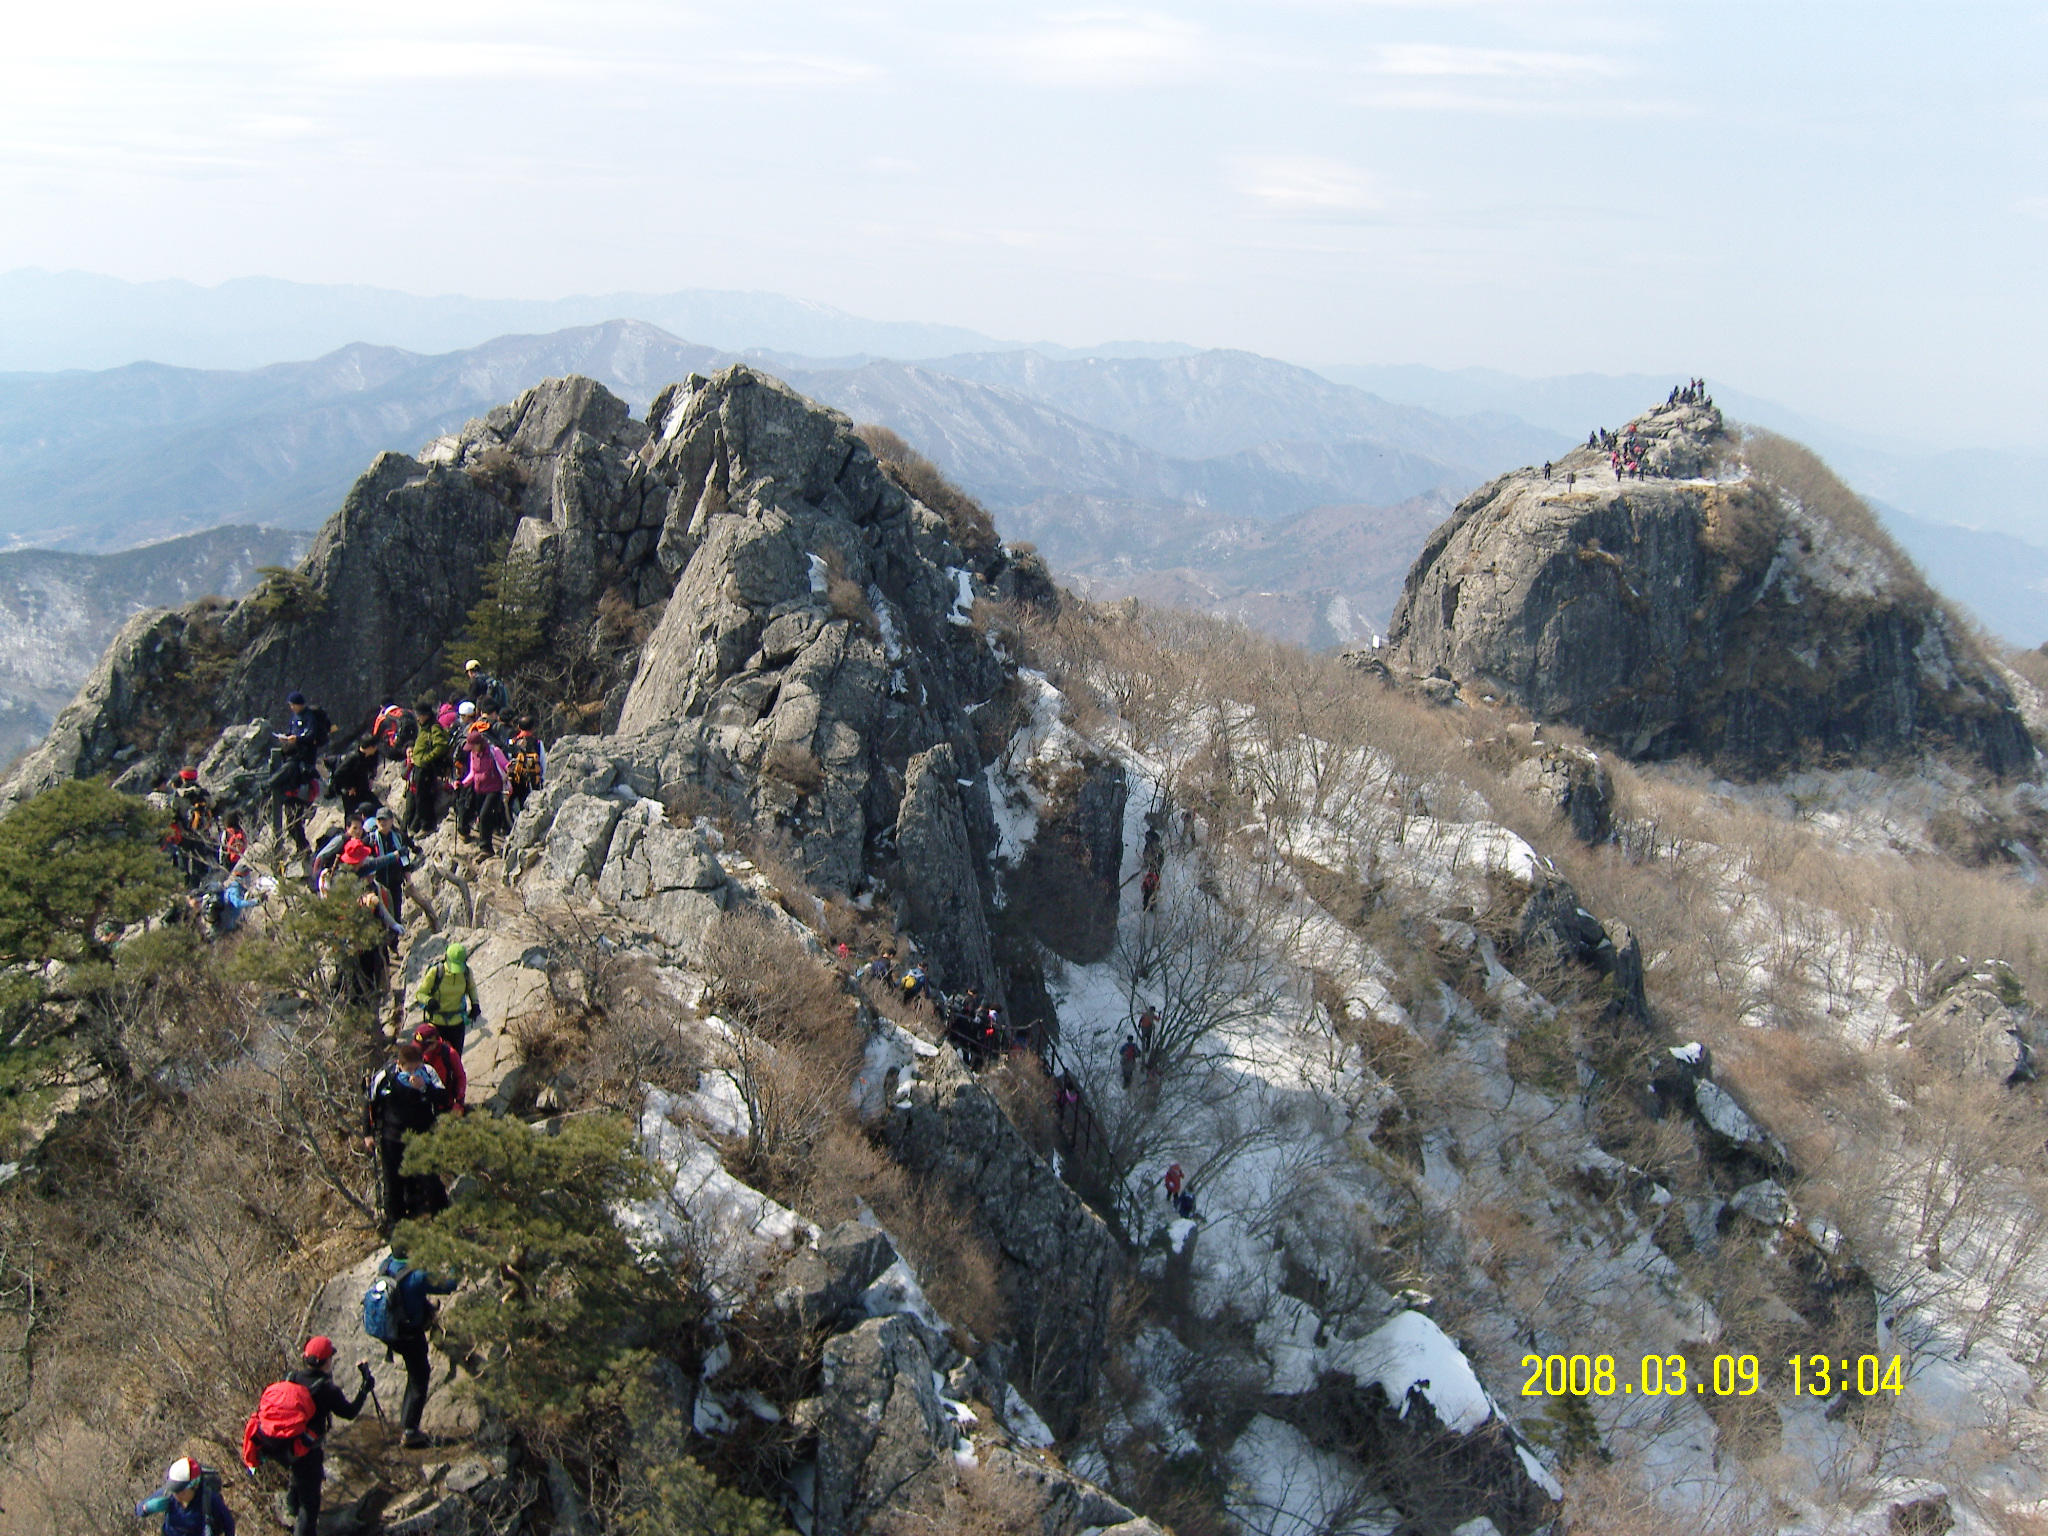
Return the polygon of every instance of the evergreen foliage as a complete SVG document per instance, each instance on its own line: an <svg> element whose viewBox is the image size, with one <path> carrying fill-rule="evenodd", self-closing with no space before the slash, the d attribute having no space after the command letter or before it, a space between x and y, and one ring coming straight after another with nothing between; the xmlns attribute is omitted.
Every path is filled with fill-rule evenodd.
<svg viewBox="0 0 2048 1536"><path fill-rule="evenodd" d="M277 566L258 567L259 583L244 601L246 607L265 623L289 622L323 611L325 599L308 576L299 571Z"/></svg>
<svg viewBox="0 0 2048 1536"><path fill-rule="evenodd" d="M483 1283L463 1290L446 1309L441 1320L451 1358L478 1356L490 1362L473 1384L478 1397L523 1425L559 1435L606 1408L615 1379L653 1342L687 1338L697 1310L684 1279L664 1255L638 1252L614 1216L618 1206L655 1193L653 1174L634 1148L634 1126L622 1116L569 1117L553 1135L512 1118L445 1118L430 1135L411 1141L405 1164L407 1174L437 1173L453 1186L451 1207L433 1218L401 1224L394 1240L428 1270Z"/></svg>
<svg viewBox="0 0 2048 1536"><path fill-rule="evenodd" d="M474 657L494 676L504 680L543 650L549 613L546 572L531 554L511 548L508 540L497 545L482 572L482 595L466 616L465 627L451 647L451 677L459 683L463 678L463 662Z"/></svg>
<svg viewBox="0 0 2048 1536"><path fill-rule="evenodd" d="M140 799L116 792L101 780L78 780L62 783L15 807L0 820L0 961L37 967L51 960L106 959L114 932L159 911L177 890L180 882L159 845L167 819Z"/></svg>

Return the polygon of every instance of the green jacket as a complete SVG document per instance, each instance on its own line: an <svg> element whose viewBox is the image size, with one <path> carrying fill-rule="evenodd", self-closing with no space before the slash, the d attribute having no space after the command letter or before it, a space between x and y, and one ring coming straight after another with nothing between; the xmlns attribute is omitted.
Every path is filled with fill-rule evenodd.
<svg viewBox="0 0 2048 1536"><path fill-rule="evenodd" d="M452 741L448 732L436 723L428 723L420 728L408 753L408 760L416 769L433 770L445 765L452 757Z"/></svg>
<svg viewBox="0 0 2048 1536"><path fill-rule="evenodd" d="M436 960L425 972L415 993L414 1002L436 1019L457 1018L464 1016L466 1001L470 1013L482 1012L472 969L466 965L458 971L448 966L445 960Z"/></svg>

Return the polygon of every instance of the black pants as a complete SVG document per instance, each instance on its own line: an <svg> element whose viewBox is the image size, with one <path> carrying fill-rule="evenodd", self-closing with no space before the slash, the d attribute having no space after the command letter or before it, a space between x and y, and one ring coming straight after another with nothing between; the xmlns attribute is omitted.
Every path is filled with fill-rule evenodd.
<svg viewBox="0 0 2048 1536"><path fill-rule="evenodd" d="M445 1190L438 1175L403 1176L400 1171L404 1155L405 1139L382 1136L379 1145L383 1182L386 1222L393 1226L407 1218L429 1216L447 1208L448 1202Z"/></svg>
<svg viewBox="0 0 2048 1536"><path fill-rule="evenodd" d="M316 1536L321 1504L324 1475L324 1448L316 1446L305 1455L294 1459L290 1464L290 1484L287 1496L287 1508L293 1517L293 1536Z"/></svg>
<svg viewBox="0 0 2048 1536"><path fill-rule="evenodd" d="M460 834L467 839L474 829L486 857L492 853L494 834L509 830L504 799L500 793L465 789L459 792L458 825Z"/></svg>
<svg viewBox="0 0 2048 1536"><path fill-rule="evenodd" d="M407 795L407 824L410 831L421 837L429 836L436 830L445 812L440 781L435 776L427 775L419 779Z"/></svg>
<svg viewBox="0 0 2048 1536"><path fill-rule="evenodd" d="M406 1371L406 1387L401 1406L401 1429L409 1432L418 1431L429 1390L431 1373L427 1336L423 1333L389 1346L392 1352L404 1363Z"/></svg>
<svg viewBox="0 0 2048 1536"><path fill-rule="evenodd" d="M427 1016L436 1031L450 1046L458 1056L463 1056L466 1038L467 1014L447 1016L435 1014Z"/></svg>

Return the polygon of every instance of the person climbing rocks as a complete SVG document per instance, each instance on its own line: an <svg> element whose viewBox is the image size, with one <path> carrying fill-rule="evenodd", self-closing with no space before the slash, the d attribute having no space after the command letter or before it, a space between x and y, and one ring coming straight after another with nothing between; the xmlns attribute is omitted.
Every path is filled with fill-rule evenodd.
<svg viewBox="0 0 2048 1536"><path fill-rule="evenodd" d="M442 955L428 966L415 991L414 1003L422 1012L424 1022L430 1023L459 1056L463 1050L469 1025L484 1021L473 974L468 964L468 946L459 941L449 943Z"/></svg>
<svg viewBox="0 0 2048 1536"><path fill-rule="evenodd" d="M367 736L360 740L353 751L345 751L329 776L326 794L339 800L345 813L356 812L367 814L375 809L379 803L374 788L374 779L381 763L380 746L377 737Z"/></svg>
<svg viewBox="0 0 2048 1536"><path fill-rule="evenodd" d="M291 1479L285 1502L295 1536L317 1536L324 1477L324 1442L336 1416L353 1422L374 1388L375 1380L367 1361L358 1362L359 1390L351 1400L330 1375L336 1347L327 1336L314 1336L303 1349L301 1366L264 1391L245 1427L242 1461L253 1478L261 1461L275 1461L287 1467Z"/></svg>
<svg viewBox="0 0 2048 1536"><path fill-rule="evenodd" d="M1160 871L1155 867L1146 869L1141 880L1141 905L1143 911L1149 912L1153 909L1159 894L1161 883Z"/></svg>
<svg viewBox="0 0 2048 1536"><path fill-rule="evenodd" d="M484 671L479 660L471 659L464 664L470 700L479 707L498 717L502 717L509 712L511 704L509 690L503 682Z"/></svg>
<svg viewBox="0 0 2048 1536"><path fill-rule="evenodd" d="M453 744L448 730L439 723L432 701L423 699L416 706L417 731L406 755L406 821L409 830L419 837L428 837L438 828L444 810L443 783L453 757Z"/></svg>
<svg viewBox="0 0 2048 1536"><path fill-rule="evenodd" d="M234 1536L237 1522L221 1496L219 1475L191 1457L181 1457L169 1466L161 1489L135 1505L135 1518L147 1519L162 1515L162 1536Z"/></svg>
<svg viewBox="0 0 2048 1536"><path fill-rule="evenodd" d="M419 1428L432 1381L428 1336L437 1314L431 1297L452 1294L458 1286L454 1280L435 1280L426 1270L411 1263L405 1251L395 1246L381 1263L364 1300L365 1331L405 1365L407 1382L400 1413L401 1445L409 1449L425 1448L433 1442Z"/></svg>
<svg viewBox="0 0 2048 1536"><path fill-rule="evenodd" d="M506 801L509 792L508 767L505 756L483 728L471 729L457 762L466 766L458 783L458 834L467 842L474 832L484 858L493 857L495 835L501 831L509 832Z"/></svg>
<svg viewBox="0 0 2048 1536"><path fill-rule="evenodd" d="M1133 1086L1136 1071L1140 1056L1140 1049L1135 1038L1127 1036L1118 1053L1120 1061L1122 1084L1127 1091Z"/></svg>
<svg viewBox="0 0 2048 1536"><path fill-rule="evenodd" d="M922 964L913 964L903 975L900 982L903 1002L909 1006L929 996L929 976Z"/></svg>
<svg viewBox="0 0 2048 1536"><path fill-rule="evenodd" d="M373 851L375 872L386 893L387 907L393 921L403 927L403 897L409 886L409 871L418 864L419 850L401 827L398 815L390 806L381 806L365 825L365 837ZM420 899L415 891L415 902L426 915L430 928L436 926L430 905Z"/></svg>
<svg viewBox="0 0 2048 1536"><path fill-rule="evenodd" d="M378 1070L370 1080L365 1103L365 1148L377 1150L381 1166L385 1233L409 1217L431 1215L447 1207L447 1195L437 1174L407 1176L401 1172L407 1139L432 1130L447 1090L439 1078L425 1063L419 1046L412 1039L399 1042L392 1060Z"/></svg>
<svg viewBox="0 0 2048 1536"><path fill-rule="evenodd" d="M461 1056L431 1022L423 1021L414 1026L411 1039L418 1047L425 1063L441 1081L444 1093L437 1109L465 1116L468 1112L466 1101L467 1083L466 1072Z"/></svg>
<svg viewBox="0 0 2048 1536"><path fill-rule="evenodd" d="M220 838L220 864L222 869L232 876L247 852L248 838L239 813L230 813L222 819Z"/></svg>
<svg viewBox="0 0 2048 1536"><path fill-rule="evenodd" d="M364 734L371 739L382 756L391 761L400 761L415 729L413 714L387 695L381 703Z"/></svg>
<svg viewBox="0 0 2048 1536"><path fill-rule="evenodd" d="M317 894L325 894L329 886L329 872L350 842L362 842L363 818L359 810L345 811L342 828L331 836L313 852L307 868L307 882Z"/></svg>
<svg viewBox="0 0 2048 1536"><path fill-rule="evenodd" d="M508 819L516 820L532 793L546 784L546 762L545 751L537 733L535 720L529 717L522 720L510 740L507 752L509 787L507 802Z"/></svg>
<svg viewBox="0 0 2048 1536"><path fill-rule="evenodd" d="M1177 1162L1170 1165L1166 1171L1162 1180L1167 1200L1171 1204L1177 1202L1182 1192L1184 1181L1184 1175L1181 1166Z"/></svg>

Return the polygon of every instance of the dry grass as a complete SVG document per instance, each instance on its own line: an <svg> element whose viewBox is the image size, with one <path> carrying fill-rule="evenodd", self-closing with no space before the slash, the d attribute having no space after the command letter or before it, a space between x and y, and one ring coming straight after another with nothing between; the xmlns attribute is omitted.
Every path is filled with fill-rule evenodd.
<svg viewBox="0 0 2048 1536"><path fill-rule="evenodd" d="M1000 544L991 516L978 502L947 480L941 472L893 430L873 423L856 427L856 434L869 446L891 481L943 517L955 542L966 555L979 557Z"/></svg>

